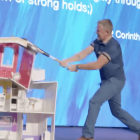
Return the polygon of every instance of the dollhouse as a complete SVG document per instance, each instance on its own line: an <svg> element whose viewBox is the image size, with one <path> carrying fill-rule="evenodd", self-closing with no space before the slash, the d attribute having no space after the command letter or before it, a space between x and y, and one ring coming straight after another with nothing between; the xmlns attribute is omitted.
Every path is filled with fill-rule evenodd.
<svg viewBox="0 0 140 140"><path fill-rule="evenodd" d="M34 60L36 53L31 50L26 49L28 43L33 44L28 41L20 38L12 37L5 38L0 38L0 140L54 140L55 128L55 112L56 104L57 86L57 82L48 82L44 81L45 79L45 70L39 70L33 69ZM33 91L39 89L44 89L44 97L42 98L27 97L28 91ZM26 122L26 128L27 129L23 130L23 114L27 115ZM47 124L47 118L51 118L51 131L48 131Z"/></svg>

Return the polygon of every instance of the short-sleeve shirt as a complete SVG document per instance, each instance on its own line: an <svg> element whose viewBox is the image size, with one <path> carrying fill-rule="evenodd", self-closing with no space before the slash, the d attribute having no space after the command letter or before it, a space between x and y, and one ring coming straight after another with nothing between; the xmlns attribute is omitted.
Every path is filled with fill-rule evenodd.
<svg viewBox="0 0 140 140"><path fill-rule="evenodd" d="M94 47L94 49L95 53L97 57L97 58L102 54L110 61L100 69L101 80L108 80L113 77L118 79L121 80L125 80L124 68L122 67L124 66L123 62L122 53L120 45L117 40L116 40L112 37L110 41L105 44L97 39L90 45Z"/></svg>

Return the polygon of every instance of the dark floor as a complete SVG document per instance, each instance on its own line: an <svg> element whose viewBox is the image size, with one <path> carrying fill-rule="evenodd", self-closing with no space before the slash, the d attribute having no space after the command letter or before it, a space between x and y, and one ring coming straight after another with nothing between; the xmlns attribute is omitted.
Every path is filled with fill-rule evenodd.
<svg viewBox="0 0 140 140"><path fill-rule="evenodd" d="M95 128L95 135L94 140L138 140L138 135L126 129L114 128ZM56 127L55 130L55 140L77 140L81 135L81 128L79 127Z"/></svg>

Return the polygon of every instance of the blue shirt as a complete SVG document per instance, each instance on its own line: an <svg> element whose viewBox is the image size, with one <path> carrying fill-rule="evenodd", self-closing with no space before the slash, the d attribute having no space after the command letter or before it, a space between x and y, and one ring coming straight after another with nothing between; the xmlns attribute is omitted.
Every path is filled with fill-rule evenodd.
<svg viewBox="0 0 140 140"><path fill-rule="evenodd" d="M124 66L123 61L121 48L119 43L112 37L110 41L105 44L100 41L96 39L93 43L95 43L93 44L95 45L91 44L94 48L95 53L98 59L99 55L103 54L109 61L109 62L100 69L101 80L107 80L113 77L118 79L119 80L125 80L125 76L123 66Z"/></svg>

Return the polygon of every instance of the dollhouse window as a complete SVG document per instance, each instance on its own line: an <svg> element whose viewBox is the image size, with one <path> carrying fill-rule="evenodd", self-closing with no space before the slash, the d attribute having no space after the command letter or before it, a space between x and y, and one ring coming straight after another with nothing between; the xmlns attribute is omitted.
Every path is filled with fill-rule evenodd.
<svg viewBox="0 0 140 140"><path fill-rule="evenodd" d="M3 88L4 87L0 86L0 94L3 93Z"/></svg>
<svg viewBox="0 0 140 140"><path fill-rule="evenodd" d="M5 47L4 50L4 52L2 56L2 63L1 61L2 65L2 66L9 67L11 67L9 68L13 67L14 57L14 49L13 49L9 47Z"/></svg>

